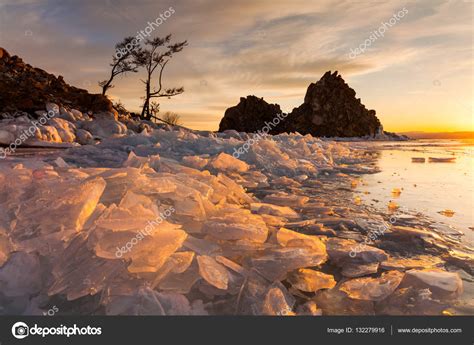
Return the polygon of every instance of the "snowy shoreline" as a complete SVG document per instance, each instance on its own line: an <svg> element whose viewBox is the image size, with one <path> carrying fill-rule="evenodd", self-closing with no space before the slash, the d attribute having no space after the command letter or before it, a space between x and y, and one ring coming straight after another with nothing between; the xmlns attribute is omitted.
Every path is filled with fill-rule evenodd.
<svg viewBox="0 0 474 345"><path fill-rule="evenodd" d="M87 126L100 141L43 155L23 156L11 155L0 161L0 221L0 304L4 314L40 314L56 305L61 313L83 314L172 315L242 314L263 315L365 315L381 314L430 315L472 313L472 308L463 298L463 284L459 269L472 274L473 256L461 248L453 238L430 230L412 217L400 216L397 224L388 224L384 216L353 202L352 190L359 174L378 172L374 154L345 143L294 134L284 134L263 138L249 147L247 152L237 159L231 154L252 137L232 130L225 133L202 132L138 123L131 120L121 127L113 114L95 116L98 121L78 120L75 128ZM388 228L367 246L366 239L383 225ZM162 218L159 225L147 230L150 220ZM161 218L171 206L175 210ZM118 258L117 249L126 248ZM120 128L121 134L110 130Z"/></svg>

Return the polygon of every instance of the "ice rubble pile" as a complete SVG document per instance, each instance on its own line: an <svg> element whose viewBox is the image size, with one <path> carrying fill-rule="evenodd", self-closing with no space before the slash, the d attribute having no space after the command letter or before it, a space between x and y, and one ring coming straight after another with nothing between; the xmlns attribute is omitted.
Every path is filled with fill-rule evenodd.
<svg viewBox="0 0 474 345"><path fill-rule="evenodd" d="M163 315L186 314L241 314L296 315L400 313L398 306L408 299L417 306L429 306L427 313L440 313L444 305L437 299L456 298L462 291L462 283L457 274L443 271L443 260L405 261L392 257L383 250L364 245L355 258L348 255L358 242L335 237L339 221L331 208L304 195L305 188L321 188L319 177L349 171L367 171L362 154L341 143L327 142L308 136L282 134L255 142L237 159L233 153L247 143L252 136L232 131L217 134L181 130L152 130L134 135L105 139L98 145L88 145L70 149L60 157L23 160L11 157L0 164L0 313L19 314L36 314L48 309L54 304L68 313L143 314ZM301 228L312 233L303 235Z"/></svg>
<svg viewBox="0 0 474 345"><path fill-rule="evenodd" d="M126 114L120 114L116 111L105 111L84 113L76 109L69 108L52 103L46 103L45 111L35 111L35 118L26 112L6 113L0 113L0 144L9 145L20 139L16 146L20 144L24 146L68 146L92 144L105 138L133 135L157 126L151 122L134 120Z"/></svg>

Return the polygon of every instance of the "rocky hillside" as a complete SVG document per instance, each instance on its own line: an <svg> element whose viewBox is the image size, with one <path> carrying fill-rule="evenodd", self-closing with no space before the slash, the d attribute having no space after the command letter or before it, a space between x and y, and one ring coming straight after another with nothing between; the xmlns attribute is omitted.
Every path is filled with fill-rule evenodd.
<svg viewBox="0 0 474 345"><path fill-rule="evenodd" d="M106 138L132 136L159 126L148 121L141 121L133 117L123 109L116 110L108 98L99 94L91 94L84 90L68 85L61 76L57 77L23 62L18 56L12 56L4 49L0 47L0 159L13 154L18 147L68 147L80 145L94 144Z"/></svg>
<svg viewBox="0 0 474 345"><path fill-rule="evenodd" d="M375 110L369 110L363 105L353 89L348 86L336 70L333 74L328 70L318 82L309 85L303 104L286 116L283 122L273 129L273 134L285 132L298 132L302 134L310 134L314 136L335 137L351 137L374 136L378 134L383 134L382 126L376 115ZM271 121L280 111L280 107L275 104L271 105L253 95L242 99L237 106L227 109L219 127L220 131L231 129L246 132L255 132L264 127L266 121Z"/></svg>
<svg viewBox="0 0 474 345"><path fill-rule="evenodd" d="M41 69L33 67L25 62L18 56L12 56L4 49L0 47L0 112L25 111L31 114L39 110L44 110L45 103L50 102L77 109L81 111L112 111L112 103L106 97L99 94L91 94L86 90L77 88L69 85L64 81L62 76L57 77Z"/></svg>

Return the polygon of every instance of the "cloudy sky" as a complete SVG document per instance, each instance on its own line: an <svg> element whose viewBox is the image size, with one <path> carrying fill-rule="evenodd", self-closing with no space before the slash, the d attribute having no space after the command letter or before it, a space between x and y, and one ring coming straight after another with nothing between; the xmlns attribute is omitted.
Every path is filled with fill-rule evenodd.
<svg viewBox="0 0 474 345"><path fill-rule="evenodd" d="M175 12L151 34L159 37L171 33L176 41L188 40L189 45L168 64L164 79L166 86L185 86L184 94L162 102L161 109L179 112L185 125L198 129L216 129L225 109L238 103L240 97L252 94L262 97L270 103L279 103L286 112L301 104L308 85L318 80L328 70L338 70L368 108L375 109L386 130L395 131L423 130L428 131L451 131L474 130L473 107L473 0L437 1L368 1L230 0L136 0L0 0L0 45L32 65L63 76L68 83L99 93L98 81L106 78L115 43L126 36L135 35L171 7ZM109 95L123 102L128 109L138 111L143 93L140 75L133 74L117 80ZM397 19L392 19L393 26L385 25L384 35L370 40L370 35L400 12ZM350 53L363 46L367 39L371 42L359 55Z"/></svg>

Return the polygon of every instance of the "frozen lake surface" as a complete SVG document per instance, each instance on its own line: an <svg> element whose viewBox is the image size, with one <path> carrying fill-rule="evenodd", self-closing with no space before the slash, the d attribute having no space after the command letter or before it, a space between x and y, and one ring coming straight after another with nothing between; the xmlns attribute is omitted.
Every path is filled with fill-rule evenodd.
<svg viewBox="0 0 474 345"><path fill-rule="evenodd" d="M449 148L417 142L396 143L336 142L294 134L255 139L250 135L233 131L225 133L201 132L163 127L137 134L110 137L95 145L85 145L65 150L22 150L0 161L0 314L41 314L55 306L65 314L150 315L375 315L474 315L473 288L474 255L463 235L469 221L466 216L473 187L458 177L468 172L465 147ZM448 153L455 163L411 163L411 158L447 158ZM441 216L436 212L450 208L454 211L453 217ZM452 180L451 191L443 190Z"/></svg>
<svg viewBox="0 0 474 345"><path fill-rule="evenodd" d="M435 220L446 224L463 232L465 236L463 240L473 246L474 226L474 141L444 140L420 140L416 141L389 143L367 143L368 147L376 149L379 153L377 164L380 169L379 173L362 176L363 183L359 184L356 190L358 195L363 201L380 209L386 209L390 201L394 202L402 209L421 212ZM440 158L454 158L453 162L435 162ZM413 157L423 158L425 162L412 162Z"/></svg>

